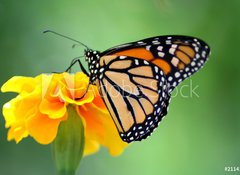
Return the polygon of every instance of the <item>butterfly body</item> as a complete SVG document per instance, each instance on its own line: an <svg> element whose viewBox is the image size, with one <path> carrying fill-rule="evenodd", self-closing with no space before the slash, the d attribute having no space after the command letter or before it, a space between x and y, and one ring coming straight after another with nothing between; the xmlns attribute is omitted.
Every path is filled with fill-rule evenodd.
<svg viewBox="0 0 240 175"><path fill-rule="evenodd" d="M193 74L201 68L206 61L210 52L209 46L201 40L196 38L184 36L159 36L138 41L117 46L109 49L103 52L95 51L88 49L85 52L86 61L88 61L90 74L89 75L91 84L96 84L109 111L117 128L122 140L126 142L139 141L149 136L158 125L161 120L167 113L168 106L170 99L172 90L182 81Z"/></svg>

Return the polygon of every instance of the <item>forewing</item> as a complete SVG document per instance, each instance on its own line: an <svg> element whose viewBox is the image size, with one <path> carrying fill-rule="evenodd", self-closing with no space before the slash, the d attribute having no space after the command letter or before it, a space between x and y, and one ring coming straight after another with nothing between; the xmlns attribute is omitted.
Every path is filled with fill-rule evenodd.
<svg viewBox="0 0 240 175"><path fill-rule="evenodd" d="M204 64L208 58L210 52L210 48L205 42L200 39L192 37L175 35L173 36L159 36L121 45L112 48L102 53L102 55L123 56L127 56L142 59L152 63L159 67L163 71L168 82L168 88L170 92L181 82L185 79L193 74L201 68Z"/></svg>

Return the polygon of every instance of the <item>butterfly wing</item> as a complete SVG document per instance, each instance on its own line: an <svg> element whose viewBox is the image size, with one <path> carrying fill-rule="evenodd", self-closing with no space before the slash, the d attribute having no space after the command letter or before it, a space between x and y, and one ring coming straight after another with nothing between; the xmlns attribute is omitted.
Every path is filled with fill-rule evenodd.
<svg viewBox="0 0 240 175"><path fill-rule="evenodd" d="M145 60L127 56L103 56L100 61L101 68L97 84L100 90L99 90L106 105L113 119L121 137L126 142L139 141L149 136L158 125L163 116L167 114L167 108L170 97L168 91L166 78L162 70L157 66Z"/></svg>
<svg viewBox="0 0 240 175"><path fill-rule="evenodd" d="M127 56L142 59L152 63L158 66L164 73L168 82L168 88L170 92L182 81L193 74L201 68L207 60L210 52L210 48L205 42L200 39L192 37L174 35L176 36L160 36L146 39L138 41L117 46L107 50L101 54L106 55Z"/></svg>

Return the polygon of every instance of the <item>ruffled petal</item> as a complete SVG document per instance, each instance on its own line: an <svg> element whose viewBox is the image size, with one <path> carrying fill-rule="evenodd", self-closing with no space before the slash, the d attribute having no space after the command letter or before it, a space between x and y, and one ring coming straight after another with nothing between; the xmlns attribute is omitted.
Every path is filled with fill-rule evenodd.
<svg viewBox="0 0 240 175"><path fill-rule="evenodd" d="M11 127L8 132L8 138L7 136L8 141L13 140L13 138L16 142L17 143L18 143L24 138L28 136L28 132L24 124L22 124L18 126Z"/></svg>
<svg viewBox="0 0 240 175"><path fill-rule="evenodd" d="M40 104L39 109L40 112L44 114L48 115L49 118L54 119L62 118L66 113L66 104L60 101L51 101L53 102L46 100L48 99L43 99Z"/></svg>
<svg viewBox="0 0 240 175"><path fill-rule="evenodd" d="M23 91L28 92L29 92L33 91L35 86L36 86L36 82L35 82L34 78L30 77L16 76L14 76L5 83L4 84L1 88L1 91L4 92L11 92L22 93Z"/></svg>
<svg viewBox="0 0 240 175"><path fill-rule="evenodd" d="M60 123L61 120L64 120L62 119L51 119L47 117L49 116L39 113L38 113L27 120L27 128L29 132L29 136L30 134L35 140L41 144L48 144L52 142L55 138L57 134L58 127Z"/></svg>

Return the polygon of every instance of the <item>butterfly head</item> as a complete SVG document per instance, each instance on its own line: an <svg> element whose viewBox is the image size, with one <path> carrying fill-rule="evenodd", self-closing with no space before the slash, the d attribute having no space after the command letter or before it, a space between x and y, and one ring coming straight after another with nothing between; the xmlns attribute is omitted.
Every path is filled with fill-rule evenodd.
<svg viewBox="0 0 240 175"><path fill-rule="evenodd" d="M96 80L99 70L100 65L99 67L100 52L95 50L94 50L89 49L85 50L85 55L84 53L86 61L88 62L90 74L90 81L93 82Z"/></svg>

